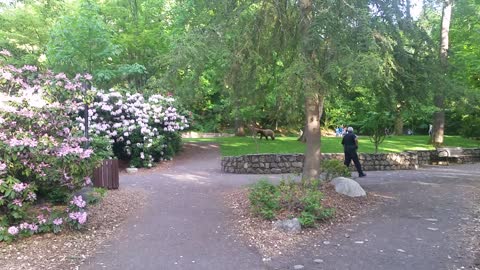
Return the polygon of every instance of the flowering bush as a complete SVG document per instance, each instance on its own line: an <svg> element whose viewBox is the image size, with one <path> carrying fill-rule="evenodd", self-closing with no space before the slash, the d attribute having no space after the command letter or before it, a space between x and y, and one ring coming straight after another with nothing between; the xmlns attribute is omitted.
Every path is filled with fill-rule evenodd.
<svg viewBox="0 0 480 270"><path fill-rule="evenodd" d="M71 227L77 229L81 229L85 223L86 223L88 214L85 210L86 205L86 201L83 200L82 196L74 196L67 210L68 214L68 222Z"/></svg>
<svg viewBox="0 0 480 270"><path fill-rule="evenodd" d="M49 232L58 233L62 231L67 223L72 229L81 229L87 221L88 214L85 209L86 203L81 196L74 196L67 207L66 211L53 210L48 207L42 207L40 212L35 218L27 218L31 222L21 222L16 225L8 225L8 222L0 220L0 241L4 241L9 242L17 238L30 236L37 233L42 233Z"/></svg>
<svg viewBox="0 0 480 270"><path fill-rule="evenodd" d="M11 176L7 176L6 179L0 179L0 215L4 214L4 218L6 222L15 222L22 219L26 217L26 210L31 203L36 200L35 186L20 182L19 180ZM5 170L6 166L4 163L0 163L0 169ZM0 223L2 220L1 215L0 217Z"/></svg>
<svg viewBox="0 0 480 270"><path fill-rule="evenodd" d="M173 104L174 98L157 95L152 96L147 100L140 94L129 94L123 95L115 91L104 92L98 91L95 96L88 113L90 125L89 129L91 133L110 138L114 143L113 149L117 157L131 160L131 165L139 167L152 167L152 162L170 159L180 148L180 136L177 132L188 127L188 122L185 116L179 114ZM73 115L84 115L83 106L71 106ZM78 124L83 131L85 127L83 117L77 117Z"/></svg>
<svg viewBox="0 0 480 270"><path fill-rule="evenodd" d="M91 147L85 148L86 139L79 130L74 128L64 109L60 108L42 108L32 109L27 107L19 108L11 107L7 110L0 111L0 157L7 166L7 174L26 183L35 183L41 195L63 193L67 194L85 185L85 177L89 176L105 156L96 154Z"/></svg>
<svg viewBox="0 0 480 270"><path fill-rule="evenodd" d="M68 212L43 208L40 213L28 207L39 197L52 203L67 202L75 190L91 183L90 176L102 160L112 156L109 139L93 135L89 142L70 115L71 109L66 110L67 101L78 99L82 82L92 79L90 75L79 75L70 81L64 74L39 73L36 67L28 66L21 68L0 65L0 91L5 94L0 102L0 241L10 241L16 238L31 235L38 232L59 232L66 223L77 229L85 224L87 216L83 199L75 196L68 207ZM0 54L0 64L2 56L10 56L3 49ZM55 101L62 101L62 105Z"/></svg>

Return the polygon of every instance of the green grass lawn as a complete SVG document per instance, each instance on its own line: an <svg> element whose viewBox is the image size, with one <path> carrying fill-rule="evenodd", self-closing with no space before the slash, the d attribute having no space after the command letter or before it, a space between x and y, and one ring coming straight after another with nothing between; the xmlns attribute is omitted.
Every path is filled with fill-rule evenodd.
<svg viewBox="0 0 480 270"><path fill-rule="evenodd" d="M221 152L223 156L234 156L246 154L267 153L305 153L305 144L298 142L296 137L277 137L274 141L258 140L258 151L254 139L250 137L223 137L221 138L210 138L188 139L183 139L184 142L212 142L219 143L221 147ZM427 145L428 136L392 136L387 138L379 147L379 152L402 152L408 150L430 150L435 148L431 145ZM459 136L445 136L445 146L454 147L480 147L480 141L462 138ZM343 150L340 137L322 137L322 153L341 153ZM359 152L370 153L374 153L374 146L366 136L359 136Z"/></svg>

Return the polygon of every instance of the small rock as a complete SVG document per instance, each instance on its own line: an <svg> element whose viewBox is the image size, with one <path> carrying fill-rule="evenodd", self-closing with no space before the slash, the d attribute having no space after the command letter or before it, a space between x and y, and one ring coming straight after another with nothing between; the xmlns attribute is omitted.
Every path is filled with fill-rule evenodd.
<svg viewBox="0 0 480 270"><path fill-rule="evenodd" d="M345 237L348 238L351 236L349 234L345 234Z"/></svg>
<svg viewBox="0 0 480 270"><path fill-rule="evenodd" d="M314 262L317 263L322 263L325 261L321 259L315 259Z"/></svg>
<svg viewBox="0 0 480 270"><path fill-rule="evenodd" d="M331 243L328 241L323 241L323 244L328 245Z"/></svg>
<svg viewBox="0 0 480 270"><path fill-rule="evenodd" d="M305 267L302 265L296 265L295 264L294 269L299 270L297 269L302 269Z"/></svg>
<svg viewBox="0 0 480 270"><path fill-rule="evenodd" d="M438 228L429 227L426 229L433 231L438 231Z"/></svg>
<svg viewBox="0 0 480 270"><path fill-rule="evenodd" d="M301 225L298 219L297 218L293 218L293 219L282 220L276 221L273 225L275 229L281 230L285 232L292 233L297 233L301 231Z"/></svg>
<svg viewBox="0 0 480 270"><path fill-rule="evenodd" d="M398 252L405 253L406 251L402 249L397 249Z"/></svg>
<svg viewBox="0 0 480 270"><path fill-rule="evenodd" d="M437 222L438 220L439 219L432 218L428 218L424 220L432 222Z"/></svg>
<svg viewBox="0 0 480 270"><path fill-rule="evenodd" d="M126 169L127 173L132 174L138 172L138 169L136 168L128 168Z"/></svg>
<svg viewBox="0 0 480 270"><path fill-rule="evenodd" d="M353 243L360 244L364 244L364 241L356 241Z"/></svg>

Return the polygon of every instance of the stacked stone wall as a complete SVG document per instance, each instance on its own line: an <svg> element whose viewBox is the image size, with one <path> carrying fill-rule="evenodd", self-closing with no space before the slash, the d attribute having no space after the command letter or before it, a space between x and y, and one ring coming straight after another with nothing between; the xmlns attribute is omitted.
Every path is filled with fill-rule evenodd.
<svg viewBox="0 0 480 270"><path fill-rule="evenodd" d="M304 157L303 154L252 154L254 155L232 156L223 157L221 163L222 171L229 173L252 174L268 174L291 173L300 173L302 170ZM359 154L359 158L363 168L365 171L382 170L405 170L416 169L420 166L430 164L439 157L436 150L430 150L428 151L410 151L399 153L366 154L364 153ZM464 149L464 156L456 159L457 163L480 162L480 148ZM322 160L330 160L334 159L343 161L344 157L343 153L328 153L322 155ZM351 170L355 169L352 163Z"/></svg>

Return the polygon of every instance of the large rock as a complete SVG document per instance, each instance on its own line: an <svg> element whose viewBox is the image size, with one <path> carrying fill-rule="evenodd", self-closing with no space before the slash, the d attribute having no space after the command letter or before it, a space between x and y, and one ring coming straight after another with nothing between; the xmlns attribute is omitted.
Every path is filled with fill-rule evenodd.
<svg viewBox="0 0 480 270"><path fill-rule="evenodd" d="M298 219L296 218L292 218L294 219L281 220L277 221L273 224L274 228L285 232L292 233L297 233L301 231L301 225Z"/></svg>
<svg viewBox="0 0 480 270"><path fill-rule="evenodd" d="M336 177L338 178L334 178L331 182L335 187L336 192L339 193L352 197L357 197L366 196L366 193L362 187L355 181L351 179L343 177Z"/></svg>

